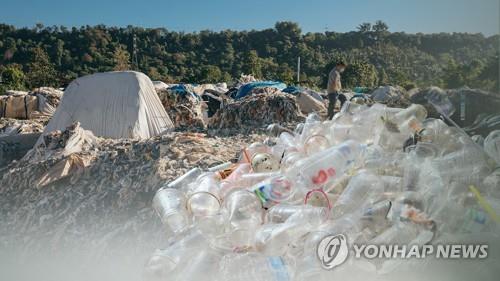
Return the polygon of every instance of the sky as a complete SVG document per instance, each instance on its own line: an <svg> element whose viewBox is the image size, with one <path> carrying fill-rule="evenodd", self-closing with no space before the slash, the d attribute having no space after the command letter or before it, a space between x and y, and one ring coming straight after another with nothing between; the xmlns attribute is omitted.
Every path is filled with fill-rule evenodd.
<svg viewBox="0 0 500 281"><path fill-rule="evenodd" d="M487 35L499 34L500 0L318 0L307 0L303 1L293 0L209 0L198 1L190 0L118 0L114 1L104 0L0 0L0 23L5 23L20 27L31 27L38 23L42 23L47 26L62 25L70 27L75 26L103 24L110 26L125 26L130 25L146 27L164 27L170 30L190 32L204 30L212 30L217 31L227 29L244 30L272 28L277 21L293 21L298 23L304 32L317 32L332 31L343 32L355 30L361 22L374 22L379 19L384 21L389 25L390 31L403 31L409 33L465 32L480 33Z"/></svg>

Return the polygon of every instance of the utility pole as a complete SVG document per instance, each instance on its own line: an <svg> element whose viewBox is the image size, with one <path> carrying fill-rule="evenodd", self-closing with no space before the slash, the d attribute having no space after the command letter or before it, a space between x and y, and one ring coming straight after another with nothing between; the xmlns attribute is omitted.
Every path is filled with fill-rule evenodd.
<svg viewBox="0 0 500 281"><path fill-rule="evenodd" d="M132 58L134 66L134 70L140 71L138 62L137 53L137 48L136 37L134 33L133 35L133 39Z"/></svg>
<svg viewBox="0 0 500 281"><path fill-rule="evenodd" d="M299 55L297 62L297 82L299 85L300 81L300 69L301 59Z"/></svg>

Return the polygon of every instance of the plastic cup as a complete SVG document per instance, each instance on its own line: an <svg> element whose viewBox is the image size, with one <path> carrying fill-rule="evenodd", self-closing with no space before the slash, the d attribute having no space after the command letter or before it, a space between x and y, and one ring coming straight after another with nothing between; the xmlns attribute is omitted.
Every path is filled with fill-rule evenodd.
<svg viewBox="0 0 500 281"><path fill-rule="evenodd" d="M262 206L261 202L257 196L252 192L245 190L235 190L227 195L224 202L224 209L227 213L228 220L230 228L237 229L247 229L247 228L259 225L262 223Z"/></svg>
<svg viewBox="0 0 500 281"><path fill-rule="evenodd" d="M431 159L437 157L439 152L438 153L439 149L433 144L431 143L419 142L415 145L414 145L406 147L405 151L409 153L411 157L415 157L421 159Z"/></svg>
<svg viewBox="0 0 500 281"><path fill-rule="evenodd" d="M312 155L318 152L325 150L331 146L328 140L325 136L321 135L313 135L308 138L307 139L304 146L305 151L307 155Z"/></svg>
<svg viewBox="0 0 500 281"><path fill-rule="evenodd" d="M326 208L330 211L332 209L332 205L328 196L322 189L313 189L307 193L304 200L304 204L313 206L318 207Z"/></svg>
<svg viewBox="0 0 500 281"><path fill-rule="evenodd" d="M295 191L295 188L290 180L283 176L276 176L269 179L259 183L252 187L252 190L257 196L261 201L264 207L270 207L275 204L281 202L285 201L292 197Z"/></svg>
<svg viewBox="0 0 500 281"><path fill-rule="evenodd" d="M227 219L224 214L221 212L214 215L200 217L194 217L193 224L204 236L209 237L215 237L220 235L224 233L225 229L225 224Z"/></svg>
<svg viewBox="0 0 500 281"><path fill-rule="evenodd" d="M183 193L177 189L167 188L160 188L156 193L153 199L153 207L159 216L163 224L167 226L170 230L176 233L182 232L188 226L189 222L189 217L186 211L186 199Z"/></svg>
<svg viewBox="0 0 500 281"><path fill-rule="evenodd" d="M215 174L211 173L207 173L200 176L196 182L194 183L186 204L188 211L196 217L212 216L218 213L220 209L220 205L219 193L220 187L218 179L215 178Z"/></svg>

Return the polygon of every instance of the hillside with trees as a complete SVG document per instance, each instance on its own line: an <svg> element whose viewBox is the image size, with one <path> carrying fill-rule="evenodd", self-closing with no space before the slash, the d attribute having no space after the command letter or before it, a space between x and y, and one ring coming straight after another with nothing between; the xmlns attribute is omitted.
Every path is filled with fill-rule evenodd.
<svg viewBox="0 0 500 281"><path fill-rule="evenodd" d="M303 33L299 25L291 22L279 22L272 28L262 30L240 31L225 30L220 32L204 31L193 33L175 32L162 28L120 27L107 27L103 25L67 28L63 26L44 27L41 23L32 28L19 28L0 23L0 93L8 89L23 89L45 86L63 87L76 77L96 72L132 69L144 72L154 80L169 82L191 82L200 83L230 81L243 74L252 74L259 78L295 83L297 58L301 57L301 85L324 88L327 73L337 59L343 59L350 65L343 78L347 87L361 86L370 87L379 85L396 84L407 87L436 85L447 88L467 86L499 93L498 35L486 37L481 34L468 34L464 33L412 34L389 31L389 27L381 20L373 24L361 23L356 31L346 32Z"/></svg>

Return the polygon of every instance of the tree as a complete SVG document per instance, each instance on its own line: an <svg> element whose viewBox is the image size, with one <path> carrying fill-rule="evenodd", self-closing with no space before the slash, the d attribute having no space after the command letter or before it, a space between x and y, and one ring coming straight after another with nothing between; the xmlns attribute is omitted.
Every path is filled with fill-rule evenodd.
<svg viewBox="0 0 500 281"><path fill-rule="evenodd" d="M243 68L246 74L251 74L257 78L261 78L262 76L262 72L260 60L256 50L251 50L245 54L245 64Z"/></svg>
<svg viewBox="0 0 500 281"><path fill-rule="evenodd" d="M211 65L207 65L209 66L204 66L201 68L200 83L214 83L221 82L225 78L222 72L219 68L219 67Z"/></svg>
<svg viewBox="0 0 500 281"><path fill-rule="evenodd" d="M31 49L31 61L28 65L28 73L27 78L29 86L33 88L37 87L48 86L57 86L58 80L57 73L53 65L50 61L49 57L45 50L40 47L36 47Z"/></svg>
<svg viewBox="0 0 500 281"><path fill-rule="evenodd" d="M499 59L498 55L496 55L489 58L485 66L481 71L477 78L477 81L484 81L484 83L489 83L489 87L485 87L487 89L494 92L498 92L500 91L499 86L499 76L500 78L499 69ZM480 88L482 88L486 85L484 85Z"/></svg>
<svg viewBox="0 0 500 281"><path fill-rule="evenodd" d="M21 68L21 66L16 64L11 64L6 66L0 66L0 94L4 94L6 90L25 90L25 75Z"/></svg>
<svg viewBox="0 0 500 281"><path fill-rule="evenodd" d="M404 87L412 83L409 78L407 74L403 71L400 69L396 68L394 69L389 69L389 76L388 74L390 84L395 85L400 85Z"/></svg>
<svg viewBox="0 0 500 281"><path fill-rule="evenodd" d="M375 32L381 33L382 32L387 32L389 28L387 24L384 22L380 20L377 20L373 26L372 25L372 30Z"/></svg>
<svg viewBox="0 0 500 281"><path fill-rule="evenodd" d="M115 69L120 70L134 68L132 60L153 79L174 82L197 82L211 80L219 74L215 67L219 69L224 81L239 77L241 73L252 73L259 78L295 82L297 57L301 56L301 77L308 80L312 87L325 87L328 72L333 68L330 64L340 55L348 62L358 61L374 65L378 72L379 83L386 84L414 81L420 88L431 85L468 86L498 92L498 43L500 35L486 37L480 34L455 33L423 34L407 34L403 32L390 32L386 23L380 21L376 23L361 23L358 27L359 32L308 32L303 34L299 25L292 22L278 22L271 28L262 30L242 31L227 30L219 32L205 31L197 33L188 33L129 26L125 27L85 26L79 28L47 27L40 26L29 29L0 24L0 65L20 64L26 75L25 86L31 86L31 81L47 75L54 84L65 85L75 78L87 74ZM33 48L41 48L48 53L47 63L57 70L55 77L45 71L32 75ZM454 60L455 66L448 66L449 60ZM362 83L356 80L351 83Z"/></svg>
<svg viewBox="0 0 500 281"><path fill-rule="evenodd" d="M342 79L343 87L347 88L351 88L359 86L366 87L372 87L376 85L378 81L378 77L377 72L374 66L368 63L364 62L354 62L349 64L346 68L345 72L341 75Z"/></svg>
<svg viewBox="0 0 500 281"><path fill-rule="evenodd" d="M385 86L389 84L389 78L384 68L382 68L380 72L379 79L379 85Z"/></svg>
<svg viewBox="0 0 500 281"><path fill-rule="evenodd" d="M295 73L293 69L288 66L288 64L285 64L281 65L279 74L277 78L278 78L278 80L282 81L288 84L292 84L295 80Z"/></svg>
<svg viewBox="0 0 500 281"><path fill-rule="evenodd" d="M283 22L278 22L275 24L275 28L278 34L284 36L285 36L296 39L300 37L302 31L300 27L297 23L293 22L285 21Z"/></svg>
<svg viewBox="0 0 500 281"><path fill-rule="evenodd" d="M115 49L113 56L114 66L113 70L118 71L130 70L130 56L128 52L121 46L120 46Z"/></svg>
<svg viewBox="0 0 500 281"><path fill-rule="evenodd" d="M370 31L371 29L371 25L372 24L364 22L366 23L359 24L357 28L359 32L364 33L366 33Z"/></svg>

